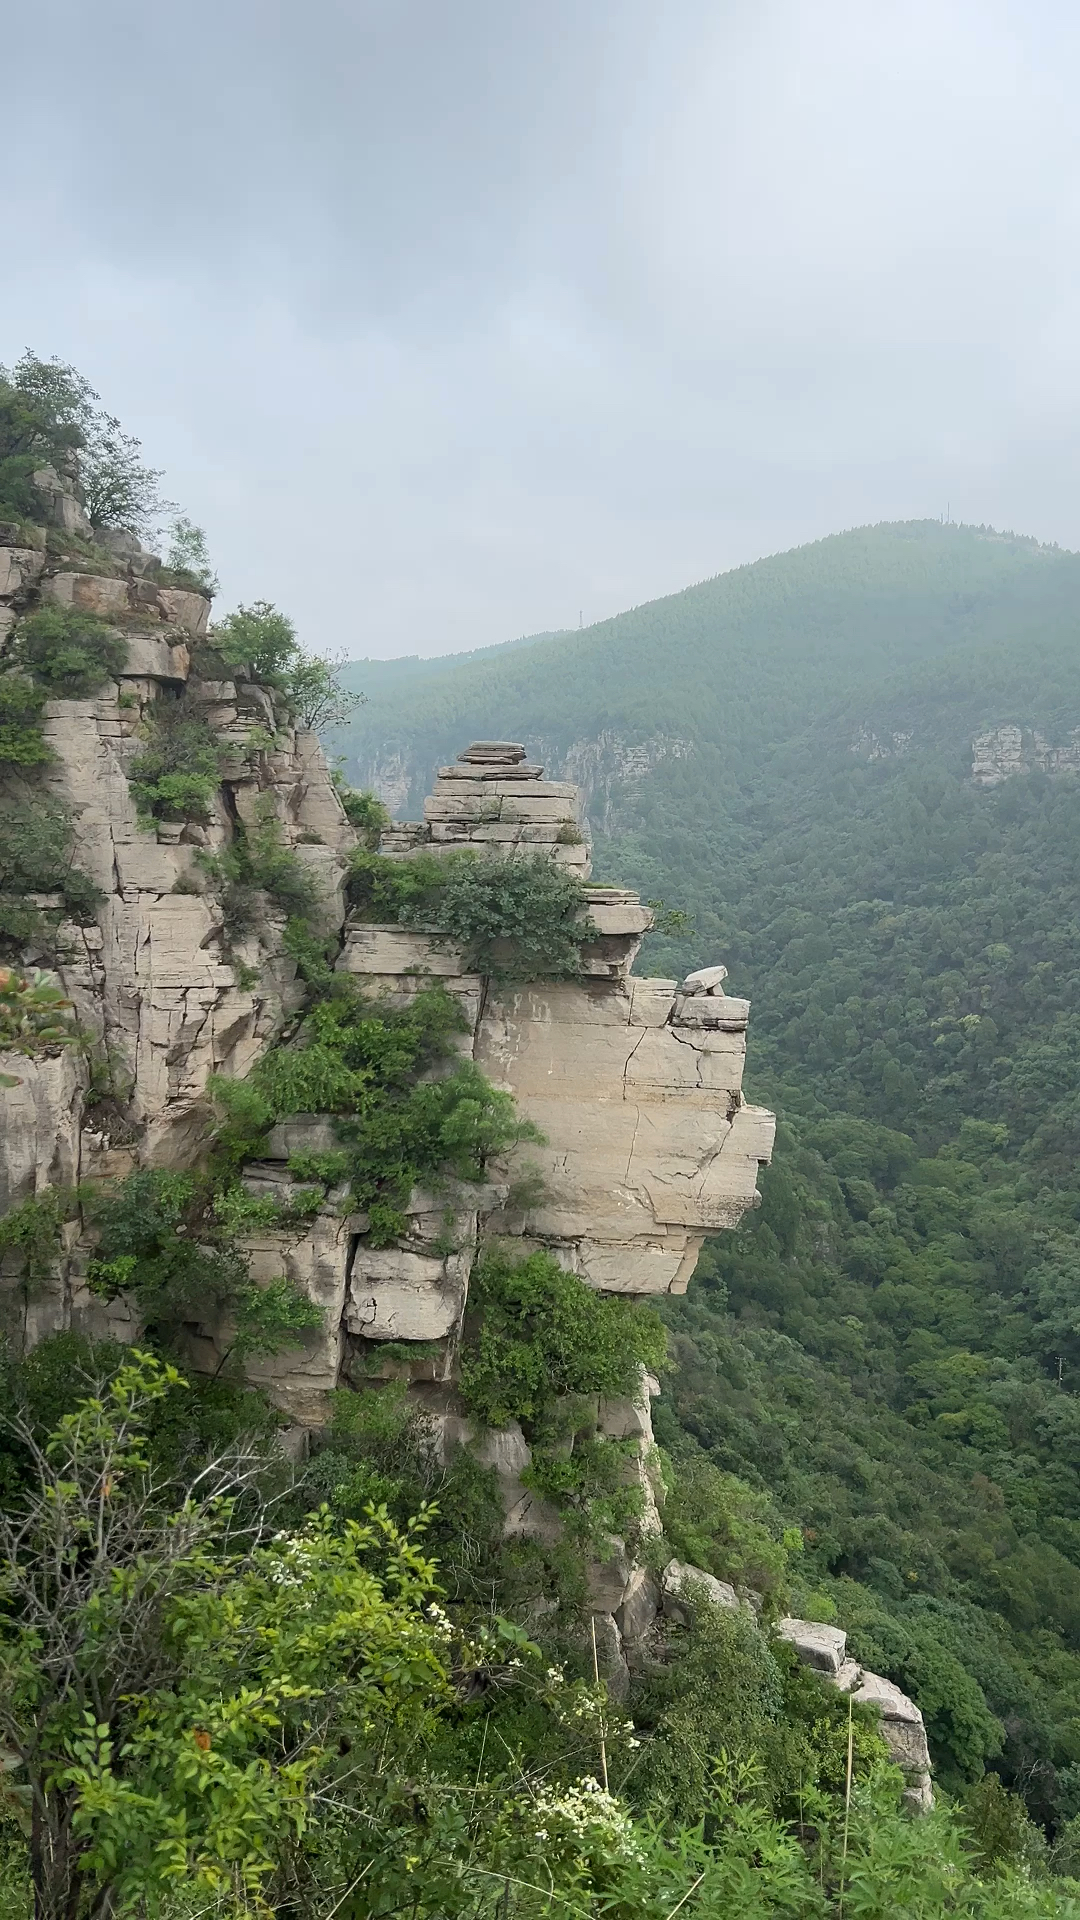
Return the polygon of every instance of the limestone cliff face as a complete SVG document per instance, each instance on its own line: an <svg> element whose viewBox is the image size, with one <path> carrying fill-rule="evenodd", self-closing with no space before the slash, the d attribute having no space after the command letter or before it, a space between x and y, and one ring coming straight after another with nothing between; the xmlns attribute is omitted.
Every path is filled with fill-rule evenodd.
<svg viewBox="0 0 1080 1920"><path fill-rule="evenodd" d="M744 1104L740 1091L749 1003L723 994L724 968L717 967L683 982L636 978L630 971L652 917L633 893L585 886L597 937L583 949L580 979L508 989L466 970L460 951L442 937L393 924L346 920L338 966L377 997L401 1004L432 978L458 1000L468 1025L460 1046L542 1131L547 1144L522 1148L492 1168L485 1189L463 1188L454 1196L413 1193L407 1233L393 1249L374 1250L365 1239L366 1219L318 1219L307 1234L268 1235L255 1254L267 1277L284 1269L324 1307L323 1331L287 1355L252 1368L298 1422L318 1422L325 1394L344 1380L372 1378L379 1368L378 1342L425 1343L415 1386L439 1417L452 1413L454 1361L475 1250L483 1233L517 1236L528 1246L543 1245L597 1290L642 1295L685 1290L707 1230L733 1226L756 1201L756 1173L772 1152L773 1115ZM383 837L382 851L392 857L466 846L552 861L587 877L590 848L581 827L579 792L571 783L546 782L517 745L477 743L440 774L421 823L399 825ZM331 1144L326 1122L302 1120L275 1131L275 1155L248 1170L248 1183L263 1193L288 1190L285 1162L298 1147ZM539 1177L543 1195L523 1210L516 1202L524 1171Z"/></svg>
<svg viewBox="0 0 1080 1920"><path fill-rule="evenodd" d="M510 986L467 971L461 952L439 935L345 915L345 858L356 842L314 736L294 727L275 693L245 677L226 678L205 644L209 607L202 595L161 585L130 535L95 535L115 570L95 572L36 547L0 546L0 654L19 612L40 602L86 610L111 624L126 640L126 666L93 700L51 702L45 728L53 758L42 778L75 818L78 862L103 895L94 924L61 928L58 954L28 951L26 961L49 964L75 1005L88 1046L38 1058L0 1054L13 1085L0 1092L0 1214L49 1187L195 1163L207 1139L209 1076L245 1077L300 1007L305 994L283 945L284 916L265 909L254 932L229 942L219 904L196 882L196 859L273 815L282 840L312 871L340 969L377 997L401 1005L433 978L457 999L466 1019L459 1044L545 1137L490 1168L487 1185L411 1194L405 1230L391 1248L372 1247L366 1217L333 1191L315 1218L246 1243L254 1281L288 1275L320 1309L320 1325L285 1352L247 1364L290 1422L297 1446L325 1419L332 1390L403 1377L444 1450L467 1442L498 1477L508 1535L556 1538L561 1518L524 1483L532 1454L520 1427L475 1431L455 1394L456 1360L476 1249L489 1233L548 1249L591 1288L638 1296L685 1290L706 1232L733 1227L756 1200L757 1173L772 1151L773 1115L742 1100L748 1002L725 993L725 968L715 965L681 981L636 977L631 970L652 916L632 892L588 885L590 849L579 786L547 779L516 743L476 743L440 772L420 822L394 826L381 845L390 858L469 847L506 858L549 859L580 878L595 930L575 979ZM588 1571L589 1600L608 1683L617 1694L664 1626L698 1601L751 1608L754 1599L673 1561L659 1580L616 1537ZM223 776L206 824L148 823L137 815L129 780L148 716L180 697L217 735ZM75 1217L48 1280L28 1288L19 1254L0 1256L0 1324L23 1350L63 1328L131 1340L141 1331L124 1299L105 1304L85 1284L92 1239ZM882 1727L918 1809L931 1799L925 1733L917 1706L847 1657L843 1631L790 1619L779 1630L828 1681L882 1707ZM641 1490L641 1534L661 1535L650 1406L658 1384L646 1374L630 1397L595 1401L596 1436L628 1442L625 1471ZM291 1154L334 1148L330 1119L302 1114L275 1127L243 1178L253 1195L287 1197ZM188 1364L213 1371L230 1341L210 1311L186 1328ZM70 489L41 475L58 529L84 540L88 531Z"/></svg>

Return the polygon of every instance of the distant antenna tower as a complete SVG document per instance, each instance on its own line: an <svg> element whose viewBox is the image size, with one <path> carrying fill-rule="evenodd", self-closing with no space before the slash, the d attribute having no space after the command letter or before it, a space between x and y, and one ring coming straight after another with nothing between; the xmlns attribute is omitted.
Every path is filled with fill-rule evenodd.
<svg viewBox="0 0 1080 1920"><path fill-rule="evenodd" d="M579 610L579 630L583 630L583 610Z"/></svg>

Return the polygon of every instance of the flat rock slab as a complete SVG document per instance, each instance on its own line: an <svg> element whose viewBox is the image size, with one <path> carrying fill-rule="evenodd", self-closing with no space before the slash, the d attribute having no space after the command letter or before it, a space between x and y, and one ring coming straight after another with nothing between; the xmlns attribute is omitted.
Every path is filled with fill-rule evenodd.
<svg viewBox="0 0 1080 1920"><path fill-rule="evenodd" d="M778 1623L777 1631L779 1636L793 1646L801 1661L834 1679L839 1676L846 1656L846 1634L843 1630L824 1624L788 1617Z"/></svg>

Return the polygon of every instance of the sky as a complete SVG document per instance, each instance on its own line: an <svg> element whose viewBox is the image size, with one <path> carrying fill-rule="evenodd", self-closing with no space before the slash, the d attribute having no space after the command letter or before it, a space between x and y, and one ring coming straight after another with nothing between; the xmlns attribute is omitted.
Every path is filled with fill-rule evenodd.
<svg viewBox="0 0 1080 1920"><path fill-rule="evenodd" d="M95 0L51 0L46 14L13 6L4 24L5 261L0 292L0 363L29 348L76 364L166 475L166 491L207 531L226 606L265 597L291 613L308 645L352 658L439 654L593 621L752 559L855 524L946 514L1080 548L1080 117L1076 112L1080 11L1066 0L400 0Z"/></svg>

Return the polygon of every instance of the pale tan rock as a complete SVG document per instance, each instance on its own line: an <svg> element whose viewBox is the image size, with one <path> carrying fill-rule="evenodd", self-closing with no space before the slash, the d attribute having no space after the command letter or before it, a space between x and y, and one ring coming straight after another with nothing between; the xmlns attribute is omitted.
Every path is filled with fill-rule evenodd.
<svg viewBox="0 0 1080 1920"><path fill-rule="evenodd" d="M161 587L157 589L157 599L163 618L169 623L180 627L193 639L201 639L206 633L210 608L210 600L197 593L182 589Z"/></svg>
<svg viewBox="0 0 1080 1920"><path fill-rule="evenodd" d="M350 1333L370 1339L428 1341L444 1337L458 1323L463 1306L472 1256L454 1255L444 1258L393 1249L379 1250L360 1245L355 1254L349 1281L344 1323Z"/></svg>
<svg viewBox="0 0 1080 1920"><path fill-rule="evenodd" d="M0 599L7 599L25 593L39 581L43 570L45 557L43 553L33 548L0 547Z"/></svg>
<svg viewBox="0 0 1080 1920"><path fill-rule="evenodd" d="M32 1056L6 1051L0 1052L0 1075L16 1079L15 1087L0 1087L0 1215L50 1186L74 1186L80 1175L80 1127L85 1080L83 1057L75 1048L65 1048L53 1056Z"/></svg>
<svg viewBox="0 0 1080 1920"><path fill-rule="evenodd" d="M339 970L360 974L383 976L426 974L439 977L465 976L462 952L447 941L393 924L361 924L349 926L343 951L337 963Z"/></svg>
<svg viewBox="0 0 1080 1920"><path fill-rule="evenodd" d="M733 1587L697 1567L672 1559L664 1569L661 1582L662 1604L664 1615L678 1624L687 1625L691 1623L695 1606L704 1604L730 1611L744 1607Z"/></svg>
<svg viewBox="0 0 1080 1920"><path fill-rule="evenodd" d="M61 607L89 614L106 621L127 615L131 606L128 585L126 579L85 573L59 572L44 580L42 584L42 596L48 602Z"/></svg>
<svg viewBox="0 0 1080 1920"><path fill-rule="evenodd" d="M127 636L128 656L123 676L153 681L186 682L190 669L190 653L187 645L165 636L144 632L136 632Z"/></svg>
<svg viewBox="0 0 1080 1920"><path fill-rule="evenodd" d="M811 1622L787 1616L779 1621L776 1629L778 1636L793 1646L801 1661L835 1680L840 1673L846 1657L846 1633L841 1629L822 1623Z"/></svg>
<svg viewBox="0 0 1080 1920"><path fill-rule="evenodd" d="M662 1599L660 1584L655 1574L645 1567L635 1566L630 1571L615 1618L624 1640L632 1642L640 1639L653 1628L661 1611Z"/></svg>

